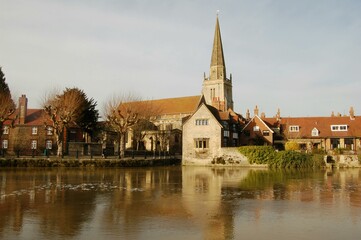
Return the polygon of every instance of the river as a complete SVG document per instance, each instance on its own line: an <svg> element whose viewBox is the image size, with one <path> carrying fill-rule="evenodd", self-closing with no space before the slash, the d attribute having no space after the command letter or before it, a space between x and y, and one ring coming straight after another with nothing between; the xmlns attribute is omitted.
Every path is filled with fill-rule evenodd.
<svg viewBox="0 0 361 240"><path fill-rule="evenodd" d="M129 168L92 168L76 169L66 168L0 169L0 239L87 239L172 239L285 239L358 239L361 235L361 169L310 171L272 171L263 169L194 167L171 166L173 167Z"/></svg>

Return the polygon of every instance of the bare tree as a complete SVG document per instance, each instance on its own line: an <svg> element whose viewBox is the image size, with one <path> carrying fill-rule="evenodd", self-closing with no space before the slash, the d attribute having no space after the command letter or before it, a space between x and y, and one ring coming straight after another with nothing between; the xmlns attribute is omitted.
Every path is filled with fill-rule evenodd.
<svg viewBox="0 0 361 240"><path fill-rule="evenodd" d="M126 142L125 140L126 134L130 129L138 123L140 119L149 119L157 115L158 111L151 101L142 101L138 98L130 94L120 97L116 97L107 102L104 111L104 116L108 125L116 132L119 134L119 140L118 151L120 159L124 157Z"/></svg>
<svg viewBox="0 0 361 240"><path fill-rule="evenodd" d="M5 77L3 72L2 71L1 66L0 68L0 137L2 136L3 130L2 132L3 125L5 121L10 120L11 115L15 112L16 108L15 102L12 99L10 90L6 82L5 81ZM14 120L16 119L11 119Z"/></svg>
<svg viewBox="0 0 361 240"><path fill-rule="evenodd" d="M43 107L46 116L51 122L54 132L58 149L57 150L57 154L58 156L62 155L63 151L64 132L66 131L68 127L75 126L80 128L84 131L89 131L90 132L95 125L98 119L98 112L95 108L96 104L92 99L89 100L86 95L83 91L77 88L66 88L61 94L56 92L47 96L44 102Z"/></svg>
<svg viewBox="0 0 361 240"><path fill-rule="evenodd" d="M136 150L139 150L140 146L140 144L143 140L149 131L153 131L158 129L157 128L152 122L147 119L141 119L132 127L133 139L134 143L136 143Z"/></svg>

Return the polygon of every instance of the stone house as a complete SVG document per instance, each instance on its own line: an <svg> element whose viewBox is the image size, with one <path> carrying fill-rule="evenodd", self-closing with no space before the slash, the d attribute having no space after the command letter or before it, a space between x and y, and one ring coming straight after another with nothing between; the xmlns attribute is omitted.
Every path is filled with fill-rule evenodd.
<svg viewBox="0 0 361 240"><path fill-rule="evenodd" d="M174 154L182 154L182 128L184 119L188 117L195 112L201 101L201 96L190 96L188 97L184 97L150 100L149 103L154 109L157 109L157 114L151 118L151 123L154 124L154 129L145 130L140 140L136 139L132 130L127 134L126 149L134 149L151 151L155 152L160 151L164 152L165 151ZM140 148L135 146L141 146Z"/></svg>
<svg viewBox="0 0 361 240"><path fill-rule="evenodd" d="M232 76L227 77L218 16L217 15L215 30L212 53L211 60L209 77L204 76L202 91L202 101L199 107L185 122L183 126L183 164L208 164L219 155L222 148L227 147L234 147L239 146L241 142L240 135L242 128L245 122L243 117L233 111Z"/></svg>

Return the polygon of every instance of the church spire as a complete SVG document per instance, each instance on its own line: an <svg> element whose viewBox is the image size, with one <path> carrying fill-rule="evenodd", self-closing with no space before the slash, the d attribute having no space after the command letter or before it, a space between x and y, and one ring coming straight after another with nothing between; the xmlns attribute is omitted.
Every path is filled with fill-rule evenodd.
<svg viewBox="0 0 361 240"><path fill-rule="evenodd" d="M211 105L221 111L226 111L229 109L233 109L232 86L232 77L229 79L227 79L226 74L226 70L223 51L220 29L218 14L217 14L215 30L213 46L211 59L210 72L209 77L204 76L203 84L202 93L207 104Z"/></svg>
<svg viewBox="0 0 361 240"><path fill-rule="evenodd" d="M220 79L224 79L226 76L226 71L222 44L220 28L219 23L218 14L217 14L215 30L213 46L211 61L210 71L210 80Z"/></svg>

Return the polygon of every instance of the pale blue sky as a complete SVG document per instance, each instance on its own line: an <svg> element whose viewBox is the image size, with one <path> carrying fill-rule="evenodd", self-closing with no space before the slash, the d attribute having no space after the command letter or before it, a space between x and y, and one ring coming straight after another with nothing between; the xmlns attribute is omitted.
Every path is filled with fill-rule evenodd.
<svg viewBox="0 0 361 240"><path fill-rule="evenodd" d="M133 92L145 99L152 99L200 95L204 71L208 76L216 15L216 11L221 10L219 15L227 72L233 74L233 91L235 110L243 115L248 107L252 112L255 105L268 116L273 116L280 107L282 116L329 116L332 111L347 114L352 105L357 115L361 115L361 0L241 0L235 1L183 0L175 1L167 0L129 1L111 0L107 1L75 0L0 0L0 62L14 96L28 95L30 107L39 107L44 94L54 88L77 87L84 90L88 96L96 100L100 109L106 100L119 93Z"/></svg>

